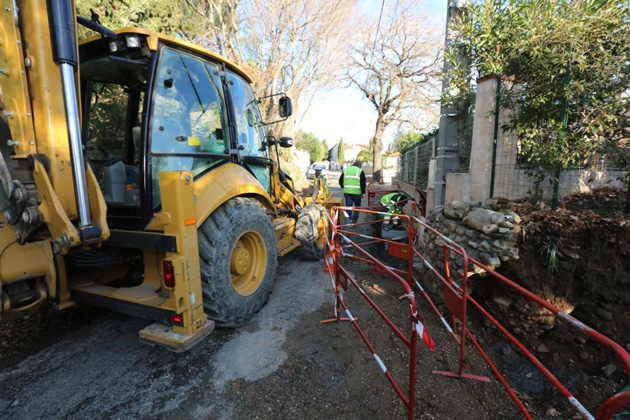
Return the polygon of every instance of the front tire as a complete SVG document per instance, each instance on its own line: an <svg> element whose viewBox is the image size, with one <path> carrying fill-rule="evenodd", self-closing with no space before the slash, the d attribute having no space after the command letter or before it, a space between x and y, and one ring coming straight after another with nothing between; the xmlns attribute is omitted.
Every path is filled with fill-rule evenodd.
<svg viewBox="0 0 630 420"><path fill-rule="evenodd" d="M295 229L295 237L302 245L297 249L301 257L306 260L317 261L323 258L324 248L324 235L326 234L325 225L325 215L326 209L322 206L314 204L310 204L305 206L298 216Z"/></svg>
<svg viewBox="0 0 630 420"><path fill-rule="evenodd" d="M199 241L200 263L204 301L204 308L209 318L214 320L219 327L238 327L243 325L264 306L272 289L277 267L277 254L276 239L272 221L263 208L254 198L237 197L226 202L211 214L199 229Z"/></svg>

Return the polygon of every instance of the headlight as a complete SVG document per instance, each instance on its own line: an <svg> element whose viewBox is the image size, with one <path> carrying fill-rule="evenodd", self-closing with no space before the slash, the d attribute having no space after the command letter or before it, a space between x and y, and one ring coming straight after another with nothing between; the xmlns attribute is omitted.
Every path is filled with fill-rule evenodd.
<svg viewBox="0 0 630 420"><path fill-rule="evenodd" d="M136 35L131 35L126 37L126 44L127 48L140 48L140 37Z"/></svg>

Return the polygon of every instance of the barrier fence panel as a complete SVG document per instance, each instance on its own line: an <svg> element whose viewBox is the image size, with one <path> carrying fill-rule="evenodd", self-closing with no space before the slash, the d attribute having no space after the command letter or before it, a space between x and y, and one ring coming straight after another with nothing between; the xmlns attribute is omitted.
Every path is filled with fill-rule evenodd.
<svg viewBox="0 0 630 420"><path fill-rule="evenodd" d="M465 350L467 339L473 344L524 416L529 419L533 418L515 392L468 328L466 321L468 303L472 304L482 315L498 328L501 333L514 344L531 363L538 369L567 400L573 409L584 419L608 420L621 410L630 408L630 391L622 391L606 399L599 407L595 417L579 402L559 379L550 372L538 358L531 352L476 300L468 293L470 280L467 275L470 266L476 266L485 271L488 275L506 285L535 303L545 308L609 350L613 351L622 363L630 379L630 355L618 344L543 299L478 261L467 256L465 249L415 216L413 220L419 228L427 229L436 235L444 251L444 275L414 246L414 254L444 286L444 304L451 313L454 321L452 329L448 324L429 295L425 291L419 280L414 278L415 285L422 293L447 330L453 337L460 347L458 372L448 372L434 371L434 373L461 378L482 379L473 375L464 374L462 370L466 367ZM462 279L460 285L451 278L449 263L450 252L463 257Z"/></svg>
<svg viewBox="0 0 630 420"><path fill-rule="evenodd" d="M435 346L417 311L416 300L412 287L413 283L413 229L411 217L399 215L406 223L408 229L405 237L394 239L406 239L408 243L402 244L394 240L375 237L353 232L348 229L357 226L384 223L386 219L379 219L353 224L339 224L339 212L355 211L372 216L384 216L388 213L349 207L333 207L333 217L329 219L332 229L332 237L325 240L325 270L331 277L335 293L333 308L333 318L321 321L323 323L346 321L351 322L390 384L407 409L409 419L413 419L416 399L416 382L417 342L419 337L434 351ZM359 294L409 350L409 367L408 390L406 394L378 354L374 346L344 300L344 293L351 287L357 290ZM409 310L410 330L407 334L393 322L390 318L363 289L357 280L343 267L344 259L352 259L370 264L397 281L405 292L404 297L409 301ZM408 269L402 270L389 267L365 249L366 244L386 243L393 248L392 253L407 261ZM359 255L349 254L351 250Z"/></svg>
<svg viewBox="0 0 630 420"><path fill-rule="evenodd" d="M457 372L437 371L433 372L441 375L489 382L490 378L464 373L466 365L466 356L465 352L466 338L469 333L467 320L468 274L468 264L469 258L464 248L414 216L413 220L420 226L436 234L442 241L445 270L444 276L438 272L431 262L426 258L414 247L413 252L423 263L444 285L443 302L451 313L453 325L452 329L438 311L441 322L447 327L447 331L453 336L460 347L459 356L459 366ZM452 278L450 270L449 251L461 256L463 261L462 278L462 286L458 285ZM419 281L414 276L414 283L428 300L433 308L437 310L435 305L421 286Z"/></svg>
<svg viewBox="0 0 630 420"><path fill-rule="evenodd" d="M417 342L418 336L434 351L435 346L419 315L413 289L414 285L424 297L458 347L458 369L454 372L433 370L434 374L457 378L489 382L490 378L467 373L466 347L469 342L478 352L526 419L533 419L530 412L468 327L469 305L474 308L493 325L527 358L560 393L582 419L611 420L614 415L630 408L630 391L621 391L606 399L598 408L595 417L586 409L557 377L476 299L470 295L470 268L482 269L489 276L541 306L596 342L616 354L630 380L630 355L618 344L543 299L478 261L468 256L463 247L429 225L423 219L401 215L395 215L405 222L407 231L402 237L387 239L366 235L349 230L353 227L383 223L384 219L370 220L352 224L339 224L340 212L354 211L373 216L387 215L386 213L363 208L333 207L332 217L327 213L327 219L331 226L332 236L324 241L325 254L324 269L330 275L334 290L333 318L320 322L325 323L347 321L351 322L389 382L407 409L409 419L413 418L416 398L415 394L416 384ZM356 289L368 304L409 350L409 384L407 395L388 369L343 298L344 294L349 288ZM400 298L409 300L409 314L411 329L408 334L394 324L373 299L368 296L359 283L343 265L346 259L363 262L371 265L377 273L388 276L400 284L405 293ZM422 285L423 279L416 278L413 271L413 263L419 260L443 286L443 299L445 308L451 313L451 325ZM436 262L428 259L414 240L419 230L428 230L436 235L436 243L443 248L444 266L442 273L436 266ZM389 254L407 261L407 270L390 267L371 254L365 247L379 243L387 244ZM462 271L454 276L450 267L452 256L461 258ZM406 243L397 242L406 239Z"/></svg>

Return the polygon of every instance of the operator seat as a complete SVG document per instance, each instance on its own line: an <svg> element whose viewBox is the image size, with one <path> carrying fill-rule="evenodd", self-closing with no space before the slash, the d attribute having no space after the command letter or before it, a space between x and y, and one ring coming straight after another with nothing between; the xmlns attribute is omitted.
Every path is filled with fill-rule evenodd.
<svg viewBox="0 0 630 420"><path fill-rule="evenodd" d="M104 167L104 173L102 181L102 189L105 201L109 203L119 203L125 201L125 193L126 171L125 164L120 160L111 165Z"/></svg>
<svg viewBox="0 0 630 420"><path fill-rule="evenodd" d="M141 139L141 127L139 126L135 126L133 127L132 128L132 135L133 143L135 151L140 153L141 152L140 148L141 144L140 145Z"/></svg>
<svg viewBox="0 0 630 420"><path fill-rule="evenodd" d="M126 173L126 185L139 185L140 181L139 168L135 165L125 165ZM136 126L132 128L132 137L134 149L135 153L140 154L143 152L140 148L141 142L141 126Z"/></svg>
<svg viewBox="0 0 630 420"><path fill-rule="evenodd" d="M106 202L113 204L140 204L140 195L138 189L140 182L139 168L134 165L128 165L119 160L110 165L104 167L104 173L102 181L102 190ZM132 128L132 136L134 148L136 152L142 152L139 150L141 137L141 127L137 126ZM135 188L128 188L129 185L137 187Z"/></svg>

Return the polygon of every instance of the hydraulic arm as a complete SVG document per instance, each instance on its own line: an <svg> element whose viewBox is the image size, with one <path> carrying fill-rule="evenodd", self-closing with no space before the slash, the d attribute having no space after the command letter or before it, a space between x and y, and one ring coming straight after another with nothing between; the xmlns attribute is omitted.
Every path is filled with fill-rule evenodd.
<svg viewBox="0 0 630 420"><path fill-rule="evenodd" d="M31 240L36 231L38 239L48 235L56 254L66 254L70 247L98 243L108 237L103 199L90 168L85 165L81 137L77 82L78 60L74 3L66 0L23 0L6 3L0 21L6 39L1 40L5 54L0 84L3 94L3 117L10 131L10 137L6 139L0 163L0 208L3 212L4 221L13 227L16 241L21 244Z"/></svg>

